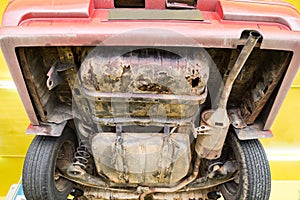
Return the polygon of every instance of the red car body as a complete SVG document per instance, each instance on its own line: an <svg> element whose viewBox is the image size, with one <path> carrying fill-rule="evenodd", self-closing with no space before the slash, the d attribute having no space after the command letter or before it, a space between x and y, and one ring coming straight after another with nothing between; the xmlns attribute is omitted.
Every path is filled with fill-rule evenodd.
<svg viewBox="0 0 300 200"><path fill-rule="evenodd" d="M41 199L40 193L50 199L64 199L74 183L73 195L90 199L113 198L144 199L149 195L156 199L172 199L199 198L218 199L220 190L226 199L268 199L270 190L270 172L263 149L257 138L272 137L270 129L299 68L300 58L300 15L294 7L281 1L261 0L106 0L11 0L5 11L0 32L1 48L31 123L26 132L38 135L29 149L24 167L23 178L25 193L28 199ZM207 69L200 64L211 66L196 56L184 54L185 58L197 67L192 69L185 61L164 50L190 49L205 48L216 63L226 83L217 109L208 103L206 96ZM144 130L140 132L140 126L147 129L149 121L140 118L150 115L145 109L161 101L166 111L166 121L159 117L153 126L161 127L159 136ZM162 74L171 76L170 85L175 84L180 92L186 80L189 89L178 96L153 81ZM105 54L106 49L128 47L131 53L122 55L122 60L110 68L109 55ZM79 116L77 112L71 117L71 104L81 102L87 96L95 100L91 107L83 106L79 110L82 115L78 123L74 125L72 119ZM177 117L185 117L198 112L197 123L191 125L192 129L187 129ZM133 104L128 105L128 113L119 105L108 105L106 99L126 99ZM78 89L73 79L76 67L80 71L79 76L86 90ZM132 82L127 88L118 90L115 85L129 77ZM149 70L143 65L160 60L161 64ZM99 63L102 58L109 63L96 69L90 63ZM176 149L184 156L178 157L164 153ZM205 111L193 109L197 100L196 107L203 103ZM123 127L134 126L128 134L124 133ZM116 116L110 116L117 107L122 109ZM178 114L176 108L182 108L188 115ZM69 131L76 126L77 130L76 138ZM143 79L143 68L151 80ZM188 73L198 74L199 69L201 76L194 78ZM39 151L50 157L46 162ZM61 83L57 74L61 74L65 81ZM148 135L149 139L139 138L140 134ZM41 185L49 190L40 190L36 185ZM75 139L81 145L76 151ZM45 136L54 136L55 143ZM39 162L48 169L40 169ZM163 173L160 167L167 163ZM94 52L90 49L95 47L101 47ZM51 178L42 174L55 174ZM63 162L62 156L66 156L67 163ZM84 52L90 52L92 56L86 56ZM174 99L185 103L174 103ZM208 92L213 93L208 84ZM80 96L81 92L86 92L85 96ZM237 136L233 136L230 132L236 132ZM143 47L140 51L131 50ZM177 73L179 78L171 77ZM148 56L140 58L143 53ZM104 84L107 88L101 91ZM127 114L134 118L126 118ZM122 66L127 62L132 64ZM188 194L183 198L182 193ZM170 139L172 134L177 135ZM139 88L140 92L134 93Z"/></svg>

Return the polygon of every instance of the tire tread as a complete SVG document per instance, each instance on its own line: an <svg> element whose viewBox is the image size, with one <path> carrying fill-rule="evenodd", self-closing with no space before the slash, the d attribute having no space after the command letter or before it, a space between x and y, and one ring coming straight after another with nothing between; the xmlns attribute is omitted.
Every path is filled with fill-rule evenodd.
<svg viewBox="0 0 300 200"><path fill-rule="evenodd" d="M56 158L60 145L66 140L70 140L74 141L75 136L71 129L66 129L62 136L56 138L47 136L36 136L31 143L26 155L23 167L22 177L22 181L24 192L26 199L31 200L65 200L66 197L62 198L62 196L65 196L68 191L60 192L55 188L54 183L54 171ZM70 181L70 187L72 184Z"/></svg>
<svg viewBox="0 0 300 200"><path fill-rule="evenodd" d="M250 140L240 141L237 137L233 132L229 132L226 141L232 148L235 153L235 157L239 157L238 162L241 166L240 177L240 185L237 194L233 196L226 193L226 188L225 190L223 185L221 188L223 195L226 200L268 200L270 195L271 187L271 176L270 169L266 154L262 145L259 140Z"/></svg>

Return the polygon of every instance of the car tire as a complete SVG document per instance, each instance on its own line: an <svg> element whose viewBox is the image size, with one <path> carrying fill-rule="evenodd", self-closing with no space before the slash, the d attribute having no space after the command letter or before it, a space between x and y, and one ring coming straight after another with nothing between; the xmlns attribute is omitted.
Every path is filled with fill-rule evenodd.
<svg viewBox="0 0 300 200"><path fill-rule="evenodd" d="M227 160L231 160L235 159L238 164L238 175L236 179L221 185L220 189L224 199L229 200L268 200L270 195L271 187L271 180L270 169L268 161L264 149L259 140L250 140L240 141L237 137L233 132L229 132L223 149L222 155L222 159Z"/></svg>
<svg viewBox="0 0 300 200"><path fill-rule="evenodd" d="M73 183L65 179L58 175L60 173L57 166L61 166L64 164L72 163L72 159L74 154L77 142L75 134L72 129L66 128L63 133L60 137L36 136L33 140L29 148L25 159L23 168L22 181L24 192L26 199L31 200L66 200L68 195L72 189Z"/></svg>

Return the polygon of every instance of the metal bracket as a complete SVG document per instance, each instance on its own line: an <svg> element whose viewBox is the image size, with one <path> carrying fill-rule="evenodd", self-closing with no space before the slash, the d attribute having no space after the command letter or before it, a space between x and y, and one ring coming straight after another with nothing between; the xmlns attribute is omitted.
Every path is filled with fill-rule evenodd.
<svg viewBox="0 0 300 200"><path fill-rule="evenodd" d="M59 124L49 123L40 123L40 125L35 126L31 124L29 126L26 131L26 134L42 135L46 136L50 136L59 137L62 133L67 123L67 121L65 121Z"/></svg>
<svg viewBox="0 0 300 200"><path fill-rule="evenodd" d="M240 140L247 140L263 138L272 138L273 136L272 132L269 130L261 130L258 125L250 125L252 126L248 126L242 129L240 129L234 128L235 131L237 135Z"/></svg>
<svg viewBox="0 0 300 200"><path fill-rule="evenodd" d="M247 123L246 123L241 115L241 113L240 109L232 109L228 110L228 116L232 125L236 128L241 129L247 127Z"/></svg>
<svg viewBox="0 0 300 200"><path fill-rule="evenodd" d="M211 130L211 127L205 125L201 125L200 127L195 128L195 135L209 135L209 131Z"/></svg>
<svg viewBox="0 0 300 200"><path fill-rule="evenodd" d="M46 82L46 84L49 90L51 90L60 84L63 80L63 78L59 75L58 71L59 72L65 71L73 67L73 64L67 63L61 63L58 61L56 61L51 67L47 74L48 78Z"/></svg>
<svg viewBox="0 0 300 200"><path fill-rule="evenodd" d="M164 129L164 134L162 146L161 145L160 158L158 164L158 171L153 174L154 177L156 177L159 183L166 183L170 181L170 178L172 173L174 169L174 162L175 162L174 158L176 158L176 149L178 148L177 144L173 141L171 137L172 131L175 131L174 127L170 133L170 126L165 124Z"/></svg>
<svg viewBox="0 0 300 200"><path fill-rule="evenodd" d="M128 170L128 166L126 158L126 152L123 144L122 131L122 126L119 124L117 124L116 127L116 138L113 148L112 163L117 171L120 171L119 178L120 180L126 182L124 183L128 183L129 179Z"/></svg>

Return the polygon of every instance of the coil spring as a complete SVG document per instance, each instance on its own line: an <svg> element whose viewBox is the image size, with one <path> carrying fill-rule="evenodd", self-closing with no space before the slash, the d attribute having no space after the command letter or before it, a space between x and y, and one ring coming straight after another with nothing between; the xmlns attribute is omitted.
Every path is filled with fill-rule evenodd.
<svg viewBox="0 0 300 200"><path fill-rule="evenodd" d="M78 166L82 168L82 169L86 169L87 165L89 161L90 156L91 157L86 147L81 143L77 148L75 154L74 153L74 158L75 162L73 164L74 166Z"/></svg>

